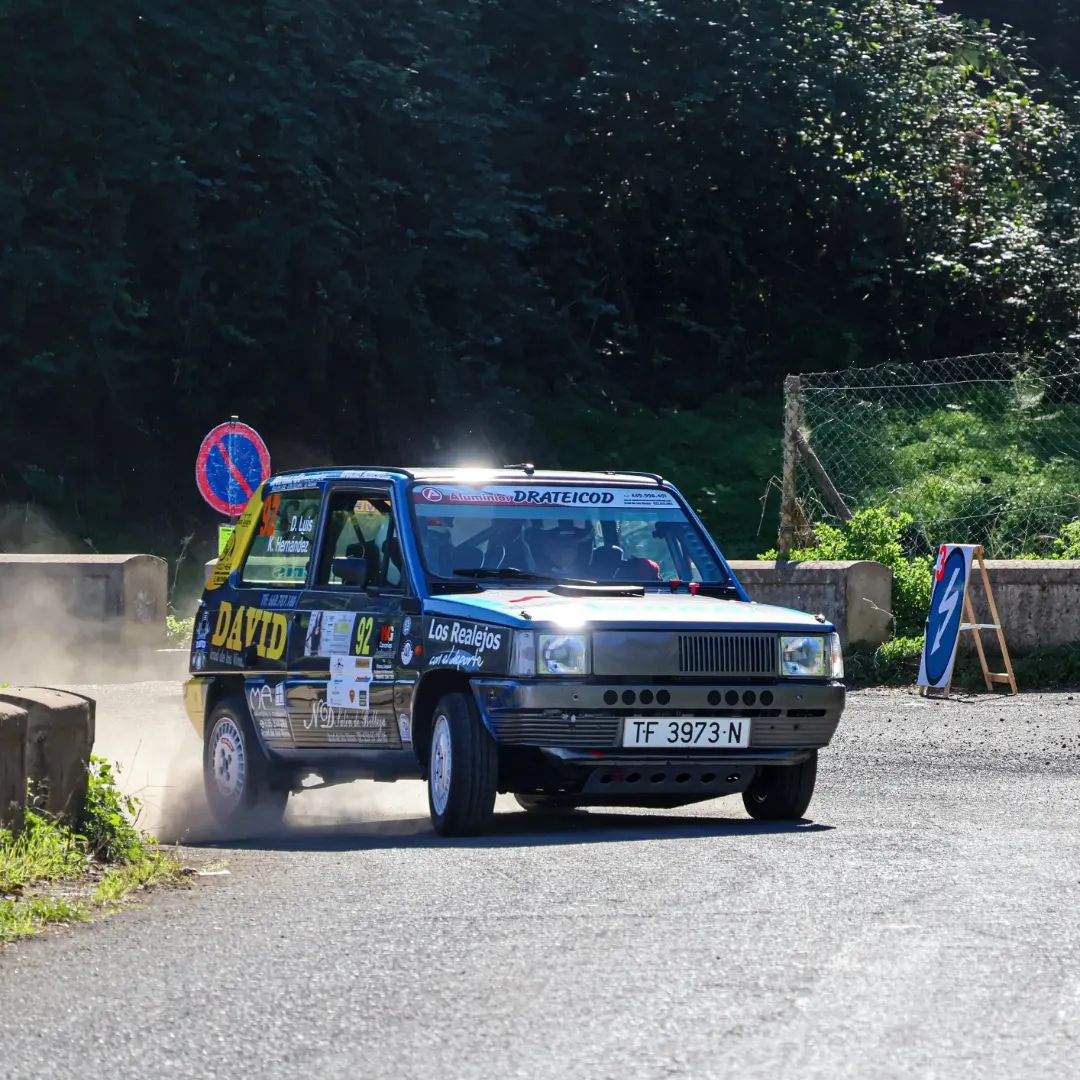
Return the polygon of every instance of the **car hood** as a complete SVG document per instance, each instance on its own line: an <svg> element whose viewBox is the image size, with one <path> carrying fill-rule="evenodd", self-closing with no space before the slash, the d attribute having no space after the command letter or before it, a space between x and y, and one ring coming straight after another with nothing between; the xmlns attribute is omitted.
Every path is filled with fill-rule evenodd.
<svg viewBox="0 0 1080 1080"><path fill-rule="evenodd" d="M540 588L493 588L480 593L443 595L425 601L426 614L493 622L521 628L533 626L552 626L562 629L593 627L632 629L684 628L726 630L833 631L833 625L820 617L788 608L698 595L646 592L644 596L600 596L578 597L561 596Z"/></svg>

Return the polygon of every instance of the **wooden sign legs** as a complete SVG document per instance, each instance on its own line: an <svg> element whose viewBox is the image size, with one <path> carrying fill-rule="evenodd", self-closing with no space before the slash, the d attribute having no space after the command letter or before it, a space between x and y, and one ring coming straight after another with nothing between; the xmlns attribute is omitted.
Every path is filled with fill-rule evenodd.
<svg viewBox="0 0 1080 1080"><path fill-rule="evenodd" d="M985 565L983 548L979 545L974 550L989 608L992 622L977 624L969 590L964 593L964 616L967 621L960 624L959 631L973 631L976 650L982 670L987 691L993 691L995 684L1008 685L1013 696L1019 693L998 611ZM981 636L982 630L995 630L1006 671L1004 673L990 672ZM944 689L943 697L949 698L951 691L952 679ZM922 687L922 696L929 696L928 688Z"/></svg>

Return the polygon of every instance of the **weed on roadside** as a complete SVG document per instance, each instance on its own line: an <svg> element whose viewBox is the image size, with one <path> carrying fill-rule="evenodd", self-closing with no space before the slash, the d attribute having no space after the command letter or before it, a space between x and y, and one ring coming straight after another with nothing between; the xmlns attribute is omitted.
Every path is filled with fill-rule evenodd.
<svg viewBox="0 0 1080 1080"><path fill-rule="evenodd" d="M27 811L23 828L17 836L9 830L0 830L0 943L39 932L46 924L83 920L112 909L129 894L140 888L179 882L182 876L181 864L174 852L159 848L153 838L139 831L134 823L139 801L124 795L117 786L113 767L106 759L92 756L89 763L88 793L85 808L75 829L32 809Z"/></svg>

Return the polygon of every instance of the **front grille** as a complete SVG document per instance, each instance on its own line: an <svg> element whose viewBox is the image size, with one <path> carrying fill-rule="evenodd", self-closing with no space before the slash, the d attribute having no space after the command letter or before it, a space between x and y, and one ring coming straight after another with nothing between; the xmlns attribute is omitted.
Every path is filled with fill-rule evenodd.
<svg viewBox="0 0 1080 1080"><path fill-rule="evenodd" d="M790 719L795 713L789 712L786 719L779 719L775 721L763 720L753 722L751 728L751 747L755 749L782 748L818 747L827 745L833 737L839 721L839 716L828 718L822 716L810 718Z"/></svg>
<svg viewBox="0 0 1080 1080"><path fill-rule="evenodd" d="M680 674L711 675L767 676L776 675L778 667L778 643L776 635L767 634L713 633L689 633L678 636L678 661Z"/></svg>
<svg viewBox="0 0 1080 1080"><path fill-rule="evenodd" d="M621 717L547 715L541 714L517 714L500 716L496 714L491 717L492 731L498 742L508 745L590 748L612 747L618 745Z"/></svg>

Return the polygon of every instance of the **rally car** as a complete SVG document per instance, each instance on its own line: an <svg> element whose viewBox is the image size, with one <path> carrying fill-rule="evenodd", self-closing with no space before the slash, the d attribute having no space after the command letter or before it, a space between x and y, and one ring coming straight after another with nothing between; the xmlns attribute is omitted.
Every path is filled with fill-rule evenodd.
<svg viewBox="0 0 1080 1080"><path fill-rule="evenodd" d="M838 633L823 617L752 602L694 511L675 487L654 474L550 472L524 466L493 470L330 468L273 475L253 494L223 555L210 570L195 622L184 703L204 743L205 788L214 815L231 827L281 816L287 799L313 775L328 785L360 779L426 779L432 825L442 835L479 834L490 828L497 793L512 793L527 811L553 813L589 806L673 807L738 793L752 818L797 819L806 813L815 785L818 749L829 745L845 704L842 657Z"/></svg>

